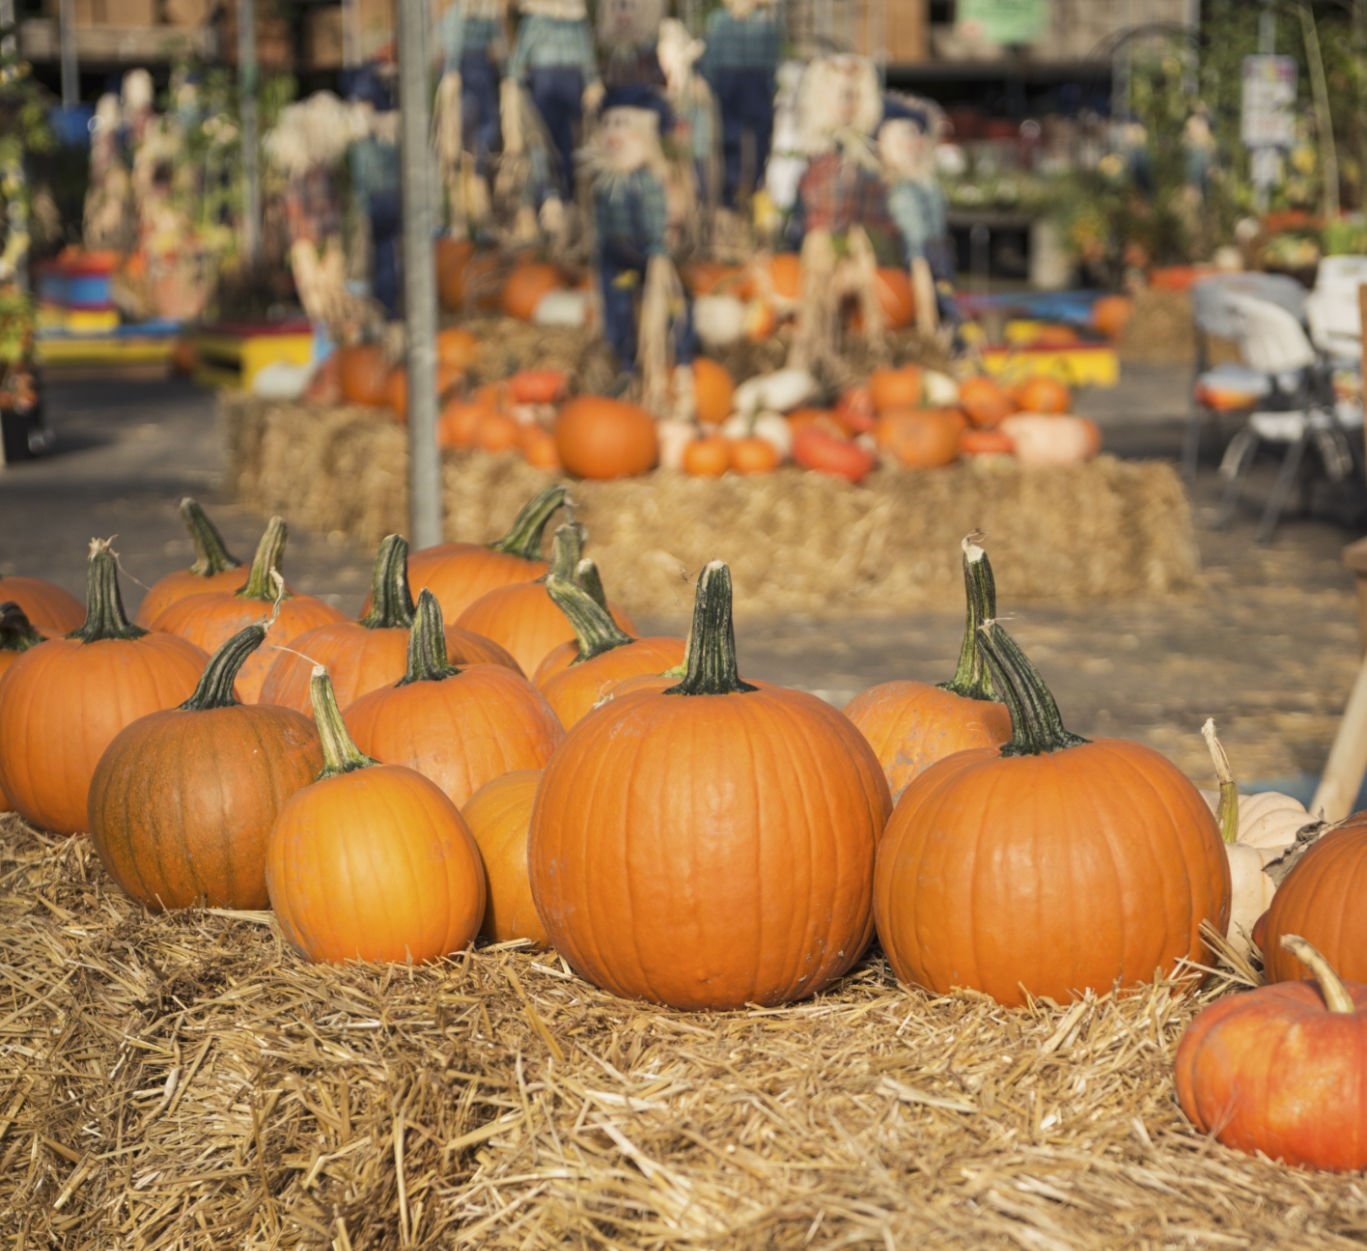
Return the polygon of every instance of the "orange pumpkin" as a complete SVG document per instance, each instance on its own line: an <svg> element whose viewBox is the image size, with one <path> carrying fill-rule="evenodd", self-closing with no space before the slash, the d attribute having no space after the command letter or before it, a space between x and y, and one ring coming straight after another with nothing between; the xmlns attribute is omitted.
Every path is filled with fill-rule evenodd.
<svg viewBox="0 0 1367 1251"><path fill-rule="evenodd" d="M462 814L479 849L487 880L488 898L481 935L493 943L526 940L539 949L551 944L532 897L527 860L527 842L532 809L542 774L541 769L524 769L507 772L481 786L462 807Z"/></svg>
<svg viewBox="0 0 1367 1251"><path fill-rule="evenodd" d="M57 584L46 579L22 575L0 575L0 602L16 602L34 627L43 633L62 634L80 627L86 615L86 609L78 598Z"/></svg>
<svg viewBox="0 0 1367 1251"><path fill-rule="evenodd" d="M738 474L749 475L768 473L776 469L782 461L782 454L773 442L759 435L748 435L731 439L729 450L729 467Z"/></svg>
<svg viewBox="0 0 1367 1251"><path fill-rule="evenodd" d="M681 268L681 278L688 290L695 295L726 294L745 301L753 292L753 280L743 267L723 262L703 259L697 259L689 262Z"/></svg>
<svg viewBox="0 0 1367 1251"><path fill-rule="evenodd" d="M896 330L911 325L915 318L916 305L914 289L908 271L899 267L882 266L877 269L874 279L874 294L880 309L886 330ZM864 330L863 310L856 300L852 305L850 315L850 326L856 330Z"/></svg>
<svg viewBox="0 0 1367 1251"><path fill-rule="evenodd" d="M921 405L924 393L924 373L919 365L909 364L898 367L877 367L870 376L868 386L870 401L875 414L897 409L917 408Z"/></svg>
<svg viewBox="0 0 1367 1251"><path fill-rule="evenodd" d="M564 370L548 368L524 368L511 375L507 381L509 393L515 404L545 404L554 403L564 397L570 381Z"/></svg>
<svg viewBox="0 0 1367 1251"><path fill-rule="evenodd" d="M686 474L701 477L718 477L725 473L730 466L731 442L727 437L719 434L699 436L683 446L681 467Z"/></svg>
<svg viewBox="0 0 1367 1251"><path fill-rule="evenodd" d="M568 474L587 479L609 479L639 475L654 469L659 453L659 442L655 421L647 411L638 405L601 396L581 395L564 404L557 413L553 429L560 461Z"/></svg>
<svg viewBox="0 0 1367 1251"><path fill-rule="evenodd" d="M1119 339L1126 329L1133 313L1133 301L1130 296L1118 295L1109 295L1097 299L1093 304L1090 316L1091 325L1108 339L1115 340Z"/></svg>
<svg viewBox="0 0 1367 1251"><path fill-rule="evenodd" d="M371 341L339 346L335 350L338 366L338 379L343 403L382 408L388 404L391 365L379 344Z"/></svg>
<svg viewBox="0 0 1367 1251"><path fill-rule="evenodd" d="M467 449L476 446L480 428L485 418L493 411L484 404L455 396L444 403L438 416L437 435L439 445L444 448Z"/></svg>
<svg viewBox="0 0 1367 1251"><path fill-rule="evenodd" d="M525 260L515 265L505 282L498 303L505 315L526 321L531 321L542 298L551 292L564 289L566 285L562 272L558 266L550 263Z"/></svg>
<svg viewBox="0 0 1367 1251"><path fill-rule="evenodd" d="M552 472L559 472L561 467L554 437L546 428L533 422L520 426L517 445L527 463L536 467Z"/></svg>
<svg viewBox="0 0 1367 1251"><path fill-rule="evenodd" d="M166 574L146 590L134 620L141 626L150 626L160 612L177 599L211 590L236 590L245 583L248 574L242 562L227 551L222 537L197 500L187 496L179 504L179 513L189 535L195 556L189 567ZM4 587L0 584L0 599L5 599Z"/></svg>
<svg viewBox="0 0 1367 1251"><path fill-rule="evenodd" d="M1012 399L1016 408L1024 412L1054 414L1066 413L1071 409L1072 398L1068 387L1052 376L1043 374L1034 374L1023 380L1012 389Z"/></svg>
<svg viewBox="0 0 1367 1251"><path fill-rule="evenodd" d="M905 409L886 411L877 417L873 437L878 448L906 469L924 469L940 467L951 463L957 458L959 436L965 424L964 416L956 409Z"/></svg>
<svg viewBox="0 0 1367 1251"><path fill-rule="evenodd" d="M0 603L0 677L25 652L43 641L44 637L32 625L20 606L11 600ZM12 805L0 787L0 813L12 811Z"/></svg>
<svg viewBox="0 0 1367 1251"><path fill-rule="evenodd" d="M958 438L958 448L960 456L995 455L1014 455L1015 446L1011 436L1000 428L984 428L965 426L960 431Z"/></svg>
<svg viewBox="0 0 1367 1251"><path fill-rule="evenodd" d="M961 381L959 385L959 406L974 426L993 427L999 425L1003 419L1016 410L1009 394L996 380L985 375L975 375Z"/></svg>
<svg viewBox="0 0 1367 1251"><path fill-rule="evenodd" d="M842 478L854 484L861 483L879 463L876 453L839 433L834 433L814 423L795 431L792 439L791 456L793 462L802 468Z"/></svg>
<svg viewBox="0 0 1367 1251"><path fill-rule="evenodd" d="M467 270L475 253L474 241L443 236L437 239L435 246L437 293L441 306L452 313L461 311L465 302Z"/></svg>
<svg viewBox="0 0 1367 1251"><path fill-rule="evenodd" d="M834 412L836 419L844 430L851 435L873 432L875 424L875 409L869 384L847 387L839 396Z"/></svg>
<svg viewBox="0 0 1367 1251"><path fill-rule="evenodd" d="M734 393L734 380L726 367L711 358L700 356L694 359L692 370L697 421L704 425L712 426L719 425L727 419L731 412Z"/></svg>
<svg viewBox="0 0 1367 1251"><path fill-rule="evenodd" d="M473 333L460 327L445 327L436 333L436 355L438 363L456 371L464 371L473 363L479 352L480 341Z"/></svg>
<svg viewBox="0 0 1367 1251"><path fill-rule="evenodd" d="M491 411L485 413L476 430L475 446L486 452L500 452L516 449L519 444L521 432L521 424L507 411Z"/></svg>

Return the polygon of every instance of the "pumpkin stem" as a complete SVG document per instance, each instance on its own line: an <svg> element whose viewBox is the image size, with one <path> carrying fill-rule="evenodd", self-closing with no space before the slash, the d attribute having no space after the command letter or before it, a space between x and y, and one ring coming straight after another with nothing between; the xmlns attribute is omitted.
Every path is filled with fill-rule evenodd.
<svg viewBox="0 0 1367 1251"><path fill-rule="evenodd" d="M982 536L975 532L962 540L962 559L966 598L966 624L956 671L951 680L940 684L940 688L966 698L988 701L996 700L990 672L980 649L978 631L982 623L996 617L996 599L994 575L985 551L977 542Z"/></svg>
<svg viewBox="0 0 1367 1251"><path fill-rule="evenodd" d="M222 536L196 499L185 496L179 506L180 516L189 534L196 556L188 571L198 576L206 577L240 568L243 562L228 552Z"/></svg>
<svg viewBox="0 0 1367 1251"><path fill-rule="evenodd" d="M732 585L729 567L722 561L713 561L704 567L699 579L690 634L687 646L687 670L681 682L663 693L681 695L722 695L755 691L756 687L741 680L738 673L734 634Z"/></svg>
<svg viewBox="0 0 1367 1251"><path fill-rule="evenodd" d="M580 663L633 641L632 637L619 627L608 612L584 586L552 574L547 576L544 586L549 596L571 622L578 646L578 654L572 664ZM580 568L590 562L580 561Z"/></svg>
<svg viewBox="0 0 1367 1251"><path fill-rule="evenodd" d="M1357 1009L1352 997L1341 979L1324 956L1304 938L1294 934L1284 934L1280 940L1280 945L1307 966L1318 986L1330 1012L1351 1015L1356 1014Z"/></svg>
<svg viewBox="0 0 1367 1251"><path fill-rule="evenodd" d="M379 763L360 751L346 728L330 677L324 665L314 665L310 681L310 700L322 747L324 764L317 780L358 770Z"/></svg>
<svg viewBox="0 0 1367 1251"><path fill-rule="evenodd" d="M979 629L980 645L989 666L996 691L1010 712L1013 730L1012 738L999 749L1002 756L1039 755L1083 744L1089 741L1069 731L1063 725L1056 702L1041 676L1006 630L996 620L988 619Z"/></svg>
<svg viewBox="0 0 1367 1251"><path fill-rule="evenodd" d="M575 522L567 522L557 527L552 537L552 548L548 572L539 580L544 581L550 576L556 576L568 581L574 581L578 565L582 557L586 531L582 524Z"/></svg>
<svg viewBox="0 0 1367 1251"><path fill-rule="evenodd" d="M568 489L564 484L555 484L544 489L527 502L519 512L508 532L501 538L488 544L489 549L529 560L539 560L545 528L556 511L567 502Z"/></svg>
<svg viewBox="0 0 1367 1251"><path fill-rule="evenodd" d="M278 587L276 581L281 575L281 569L287 536L287 528L282 516L272 516L259 541L244 586L234 594L239 598L271 603L281 597L282 578Z"/></svg>
<svg viewBox="0 0 1367 1251"><path fill-rule="evenodd" d="M43 637L32 624L20 605L12 600L0 604L0 652L22 652L43 641Z"/></svg>
<svg viewBox="0 0 1367 1251"><path fill-rule="evenodd" d="M87 592L87 615L83 625L65 636L86 643L99 641L135 639L142 637L147 631L129 621L123 604L118 578L118 566L112 548L112 539L91 539L89 549Z"/></svg>
<svg viewBox="0 0 1367 1251"><path fill-rule="evenodd" d="M438 599L427 587L420 592L416 608L414 624L410 632L406 670L398 685L404 685L425 681L439 681L459 674L460 670L449 661L442 610Z"/></svg>
<svg viewBox="0 0 1367 1251"><path fill-rule="evenodd" d="M587 593L599 607L610 612L607 599L600 572L595 562L590 558L585 557L578 562L575 571L574 582Z"/></svg>
<svg viewBox="0 0 1367 1251"><path fill-rule="evenodd" d="M415 607L408 578L407 566L409 547L402 535L392 534L382 540L373 569L370 608L360 619L360 624L370 629L385 628L411 629L414 623Z"/></svg>
<svg viewBox="0 0 1367 1251"><path fill-rule="evenodd" d="M225 641L211 657L193 694L178 707L183 711L196 711L235 706L241 702L234 696L233 687L242 664L261 644L267 635L268 625L258 622L248 625Z"/></svg>
<svg viewBox="0 0 1367 1251"><path fill-rule="evenodd" d="M1239 828L1239 797L1237 785L1227 754L1216 734L1213 718L1208 718L1203 725L1201 731L1212 760L1219 786L1219 800L1217 816L1223 841L1227 844L1237 843Z"/></svg>

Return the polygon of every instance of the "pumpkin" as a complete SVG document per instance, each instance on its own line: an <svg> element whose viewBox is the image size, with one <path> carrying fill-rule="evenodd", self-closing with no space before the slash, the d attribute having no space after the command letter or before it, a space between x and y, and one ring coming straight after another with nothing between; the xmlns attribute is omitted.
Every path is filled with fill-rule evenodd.
<svg viewBox="0 0 1367 1251"><path fill-rule="evenodd" d="M681 458L681 467L688 475L702 477L718 477L725 473L730 465L731 440L721 434L711 434L693 438L684 445Z"/></svg>
<svg viewBox="0 0 1367 1251"><path fill-rule="evenodd" d="M1317 826L1303 804L1291 796L1268 792L1241 797L1226 753L1215 732L1214 721L1208 718L1201 729L1220 785L1217 792L1203 792L1203 797L1217 817L1231 870L1231 908L1227 942L1234 951L1245 958L1252 954L1252 928L1271 903L1281 876L1276 865L1297 843L1301 833Z"/></svg>
<svg viewBox="0 0 1367 1251"><path fill-rule="evenodd" d="M161 631L148 631L128 621L119 590L116 559L108 540L95 539L90 546L86 620L79 629L26 650L8 668L0 685L0 787L14 808L30 824L59 833L73 833L87 828L87 804L91 777L102 753L120 730L143 715L181 703L194 692L207 659L207 653L185 640Z"/></svg>
<svg viewBox="0 0 1367 1251"><path fill-rule="evenodd" d="M1067 413L1071 407L1072 398L1068 387L1050 375L1034 374L1024 379L1012 389L1011 397L1016 409L1027 412L1057 414Z"/></svg>
<svg viewBox="0 0 1367 1251"><path fill-rule="evenodd" d="M875 412L871 392L868 385L858 385L845 388L838 397L834 411L835 420L849 434L873 433L875 426Z"/></svg>
<svg viewBox="0 0 1367 1251"><path fill-rule="evenodd" d="M495 943L524 940L541 949L551 944L532 897L527 860L527 842L532 809L542 773L541 769L523 769L504 773L481 786L462 807L462 814L479 849L487 883L487 905L480 935Z"/></svg>
<svg viewBox="0 0 1367 1251"><path fill-rule="evenodd" d="M493 410L483 403L466 399L456 393L442 404L437 421L437 441L441 448L468 449L476 446L480 427L485 419Z"/></svg>
<svg viewBox="0 0 1367 1251"><path fill-rule="evenodd" d="M868 386L869 399L875 413L898 409L918 408L922 403L924 390L923 372L919 365L909 364L899 367L884 366L875 369L870 376Z"/></svg>
<svg viewBox="0 0 1367 1251"><path fill-rule="evenodd" d="M409 633L414 621L414 605L407 573L407 542L401 535L388 535L379 547L372 575L372 588L367 608L358 619L332 622L313 627L295 638L288 649L279 651L267 670L259 697L261 702L275 703L305 711L310 707L311 666L320 663L330 668L330 687L345 706L369 691L398 682L406 670ZM517 669L517 662L495 641L457 626L446 630L447 654L459 664L489 663Z"/></svg>
<svg viewBox="0 0 1367 1251"><path fill-rule="evenodd" d="M1367 813L1356 813L1323 834L1296 861L1273 896L1259 933L1268 981L1285 981L1306 975L1296 956L1278 946L1283 935L1296 932L1314 945L1344 977L1367 983L1367 876Z"/></svg>
<svg viewBox="0 0 1367 1251"><path fill-rule="evenodd" d="M135 623L148 628L161 612L179 598L212 590L237 590L246 580L247 572L240 560L228 552L221 535L196 499L186 497L180 501L179 513L190 537L195 557L189 567L168 573L151 585L145 593L135 616ZM4 588L0 587L0 599Z"/></svg>
<svg viewBox="0 0 1367 1251"><path fill-rule="evenodd" d="M547 653L560 644L574 639L574 629L547 592L544 577L532 582L513 583L491 590L468 606L457 620L457 625L496 641L510 653L526 674L533 674ZM555 531L551 572L572 580L582 552L583 528L577 523L566 523ZM631 632L633 624L620 607L612 606L610 612L621 629Z"/></svg>
<svg viewBox="0 0 1367 1251"><path fill-rule="evenodd" d="M999 426L1012 440L1017 458L1024 464L1049 465L1081 463L1095 456L1100 451L1101 439L1099 427L1092 419L1077 415L1017 413L1003 419Z"/></svg>
<svg viewBox="0 0 1367 1251"><path fill-rule="evenodd" d="M1216 822L1194 785L1166 758L1144 745L1120 739L1086 740L1065 730L1052 696L1038 673L998 622L982 625L978 638L997 693L1011 711L1012 737L1001 747L960 750L926 769L903 791L880 842L875 874L874 912L882 945L899 979L943 994L958 986L982 991L1008 1006L1045 996L1061 1002L1089 990L1102 993L1171 973L1182 962L1208 963L1202 923L1224 933L1230 904L1230 874Z"/></svg>
<svg viewBox="0 0 1367 1251"><path fill-rule="evenodd" d="M43 641L43 637L32 625L20 606L11 600L0 604L0 678L20 655ZM0 788L0 813L12 810L12 806L2 788Z"/></svg>
<svg viewBox="0 0 1367 1251"><path fill-rule="evenodd" d="M435 245L435 259L437 294L442 308L451 312L462 311L466 294L465 277L475 252L473 240L442 236L437 239Z"/></svg>
<svg viewBox="0 0 1367 1251"><path fill-rule="evenodd" d="M517 438L517 447L527 464L557 474L561 468L554 437L546 428L533 422L520 426Z"/></svg>
<svg viewBox="0 0 1367 1251"><path fill-rule="evenodd" d="M516 418L506 411L496 410L485 413L476 431L475 444L482 451L494 453L512 450L518 448L521 432L521 427Z"/></svg>
<svg viewBox="0 0 1367 1251"><path fill-rule="evenodd" d="M887 330L895 330L910 326L915 317L916 305L914 289L908 271L899 267L879 266L874 275L874 291ZM856 329L863 329L862 310L856 309L853 322Z"/></svg>
<svg viewBox="0 0 1367 1251"><path fill-rule="evenodd" d="M882 773L867 745L839 711L808 693L774 686L756 687L739 679L735 653L729 569L712 561L700 576L685 678L664 691L646 689L614 697L573 727L546 767L531 816L528 858L534 900L554 946L580 976L615 993L686 1009L725 1009L792 1001L820 992L861 958L871 935L869 891L874 848L890 803Z"/></svg>
<svg viewBox="0 0 1367 1251"><path fill-rule="evenodd" d="M521 674L501 665L475 664L459 668L448 661L440 607L430 591L421 592L408 644L407 667L398 682L361 695L342 714L354 742L362 752L386 763L408 765L438 784L459 808L483 783L511 769L540 768L563 736L563 728L544 696Z"/></svg>
<svg viewBox="0 0 1367 1251"><path fill-rule="evenodd" d="M504 283L498 305L505 315L529 322L534 318L538 304L549 293L563 289L567 285L559 267L550 263L525 260L515 265Z"/></svg>
<svg viewBox="0 0 1367 1251"><path fill-rule="evenodd" d="M569 379L564 370L551 368L522 368L508 378L508 389L513 401L519 404L546 404L558 402L568 390Z"/></svg>
<svg viewBox="0 0 1367 1251"><path fill-rule="evenodd" d="M792 440L791 456L795 464L806 469L842 478L853 484L859 484L878 466L877 454L861 443L830 431L816 424L810 424L794 433Z"/></svg>
<svg viewBox="0 0 1367 1251"><path fill-rule="evenodd" d="M754 292L777 310L784 313L795 311L801 297L802 287L802 267L800 255L796 252L779 252L752 263L750 269Z"/></svg>
<svg viewBox="0 0 1367 1251"><path fill-rule="evenodd" d="M468 946L478 933L486 904L486 885L479 851L458 809L436 784L407 766L379 764L360 753L348 735L325 668L316 665L310 679L310 701L322 744L324 765L316 780L291 794L274 821L267 847L266 882L271 905L285 940L310 961L424 961L436 959Z"/></svg>
<svg viewBox="0 0 1367 1251"><path fill-rule="evenodd" d="M233 693L240 666L264 641L268 627L258 622L232 635L212 656L194 693L178 707L145 715L121 730L102 754L90 782L88 829L100 860L114 881L131 897L156 910L200 905L238 909L266 908L265 859L267 838L280 807L292 792L310 783L322 766L322 753L313 721L292 709L239 703Z"/></svg>
<svg viewBox="0 0 1367 1251"><path fill-rule="evenodd" d="M1266 985L1244 993L1227 995L1205 1006L1190 1023L1179 1042L1174 1059L1174 1083L1179 1105L1196 1128L1235 1150L1262 1154L1290 1165L1346 1172L1367 1170L1367 984L1341 978L1330 961L1299 935L1282 937L1277 949L1309 969L1313 978Z"/></svg>
<svg viewBox="0 0 1367 1251"><path fill-rule="evenodd" d="M999 428L984 428L965 426L959 431L957 447L960 456L1008 456L1014 454L1015 446L1009 434Z"/></svg>
<svg viewBox="0 0 1367 1251"><path fill-rule="evenodd" d="M957 751L1001 745L1011 737L1009 710L996 699L986 663L978 643L978 627L996 615L995 581L986 553L973 534L962 541L962 562L967 604L965 629L955 674L939 685L908 679L891 680L865 689L848 702L843 711L866 738L883 768L894 803L912 780L932 764Z"/></svg>
<svg viewBox="0 0 1367 1251"><path fill-rule="evenodd" d="M729 440L728 467L740 475L752 475L772 472L781 464L783 455L773 442L757 434L736 436Z"/></svg>
<svg viewBox="0 0 1367 1251"><path fill-rule="evenodd" d="M560 664L561 649L548 653L533 677L564 728L571 728L622 680L633 676L658 673L679 664L684 659L685 639L665 636L635 638L618 628L609 614L583 587L552 574L546 580L547 593L569 620L575 632L574 655L567 663Z"/></svg>
<svg viewBox="0 0 1367 1251"><path fill-rule="evenodd" d="M259 543L253 561L238 590L208 590L176 600L157 615L150 626L184 638L211 654L248 623L271 620L274 646L268 650L254 649L242 658L237 670L237 696L246 703L257 703L267 674L277 655L277 647L291 645L302 633L322 625L346 621L344 613L318 596L287 592L280 572L287 531L282 517L271 517Z"/></svg>
<svg viewBox="0 0 1367 1251"><path fill-rule="evenodd" d="M728 294L745 300L752 294L753 281L744 267L724 262L699 258L691 260L681 267L680 276L686 288L694 295Z"/></svg>
<svg viewBox="0 0 1367 1251"><path fill-rule="evenodd" d="M610 479L647 473L657 462L659 450L655 421L647 410L636 404L600 396L584 395L573 398L558 410L553 428L560 460L568 474L587 479Z"/></svg>
<svg viewBox="0 0 1367 1251"><path fill-rule="evenodd" d="M873 437L878 448L902 467L909 469L924 469L937 468L952 463L958 456L959 436L965 425L964 417L954 409L900 409L882 413L876 419Z"/></svg>
<svg viewBox="0 0 1367 1251"><path fill-rule="evenodd" d="M408 574L413 594L429 587L437 597L446 620L454 621L467 606L495 587L534 579L545 574L549 565L540 556L546 526L557 511L569 501L566 485L557 482L536 493L519 510L506 534L488 544L464 541L443 542L410 553Z"/></svg>
<svg viewBox="0 0 1367 1251"><path fill-rule="evenodd" d="M1109 295L1098 298L1093 304L1090 315L1090 322L1093 328L1109 339L1116 340L1122 336L1127 327L1133 312L1134 305L1131 297L1122 295Z"/></svg>
<svg viewBox="0 0 1367 1251"><path fill-rule="evenodd" d="M372 341L339 346L335 349L338 365L338 381L344 403L373 407L385 407L389 401L389 382L391 365L380 344Z"/></svg>
<svg viewBox="0 0 1367 1251"><path fill-rule="evenodd" d="M435 338L436 358L439 366L444 366L452 370L463 372L473 364L480 350L480 341L472 332L460 327L444 327L437 332Z"/></svg>
<svg viewBox="0 0 1367 1251"><path fill-rule="evenodd" d="M786 418L774 411L761 411L749 413L736 413L719 427L719 432L732 440L732 468L745 472L738 463L735 454L735 445L743 440L761 440L770 444L777 455L777 460L765 456L761 458L761 471L766 471L787 457L791 449L793 430Z"/></svg>
<svg viewBox="0 0 1367 1251"><path fill-rule="evenodd" d="M735 386L731 373L725 366L708 357L698 355L693 362L692 369L696 418L703 425L713 426L721 424L731 412Z"/></svg>
<svg viewBox="0 0 1367 1251"><path fill-rule="evenodd" d="M399 424L408 425L409 392L408 367L404 364L397 364L391 370L386 381L386 404ZM464 372L462 368L437 361L434 376L435 395L439 402L463 382Z"/></svg>
<svg viewBox="0 0 1367 1251"><path fill-rule="evenodd" d="M964 379L959 383L958 404L972 425L984 427L993 427L1001 424L1003 419L1015 411L1015 406L1006 390L994 379L984 375L975 375Z"/></svg>
<svg viewBox="0 0 1367 1251"><path fill-rule="evenodd" d="M76 597L54 582L36 577L20 575L0 575L0 602L13 602L19 606L35 629L46 634L63 634L80 627L85 617L85 609Z"/></svg>

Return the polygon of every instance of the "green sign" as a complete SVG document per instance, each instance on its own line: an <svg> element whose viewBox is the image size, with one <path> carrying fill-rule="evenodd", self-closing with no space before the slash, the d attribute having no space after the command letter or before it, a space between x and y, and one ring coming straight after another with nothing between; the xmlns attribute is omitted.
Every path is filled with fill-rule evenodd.
<svg viewBox="0 0 1367 1251"><path fill-rule="evenodd" d="M1049 33L1050 0L958 0L956 25L965 36L977 40L1000 44L1026 44L1038 41Z"/></svg>

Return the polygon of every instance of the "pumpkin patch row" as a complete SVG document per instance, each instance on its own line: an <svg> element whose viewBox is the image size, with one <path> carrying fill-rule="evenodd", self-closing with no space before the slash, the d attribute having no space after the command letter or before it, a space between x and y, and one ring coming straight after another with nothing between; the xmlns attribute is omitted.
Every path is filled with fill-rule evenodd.
<svg viewBox="0 0 1367 1251"><path fill-rule="evenodd" d="M717 561L701 571L688 638L644 638L608 598L578 522L559 523L543 560L544 534L568 497L560 482L528 501L506 537L491 545L451 543L412 555L397 534L379 546L369 598L357 620L291 621L281 562L285 523L273 517L249 567L230 557L197 504L182 505L197 560L152 588L164 602L148 629L126 618L110 544L92 543L85 622L70 630L30 621L19 600L43 589L0 579L0 796L32 825L60 832L88 831L111 878L150 907L272 908L282 935L309 960L430 960L486 937L552 946L581 977L615 993L687 1010L787 1004L823 991L862 959L876 938L899 980L934 993L973 988L1007 1005L1121 990L1210 962L1212 935L1231 935L1231 906L1264 954L1268 979L1296 983L1309 965L1323 990L1301 993L1294 1010L1325 1034L1328 1071L1346 1072L1367 1028L1362 900L1367 881L1367 816L1323 832L1295 811L1267 839L1292 861L1281 881L1254 879L1240 891L1274 891L1259 917L1233 889L1259 819L1223 770L1221 797L1208 797L1159 753L1128 740L1084 739L1067 728L1043 678L998 620L992 567L977 535L963 542L966 625L955 673L941 685L895 679L860 694L843 710L802 691L744 678L736 650L730 571ZM1234 1144L1334 1169L1367 1167L1367 1100L1338 1114L1335 1151L1319 1151L1301 1135L1269 1135L1199 1097L1224 1071L1209 1041L1178 1092L1192 1120ZM165 628L166 621L194 622L198 643ZM269 657L253 699L247 666ZM238 590L211 589L234 572Z"/></svg>

